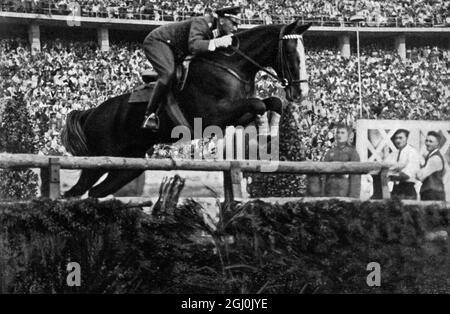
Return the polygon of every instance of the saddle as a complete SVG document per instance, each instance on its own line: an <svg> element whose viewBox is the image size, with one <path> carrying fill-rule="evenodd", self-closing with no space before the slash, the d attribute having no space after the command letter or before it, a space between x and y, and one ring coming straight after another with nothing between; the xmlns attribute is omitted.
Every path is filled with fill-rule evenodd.
<svg viewBox="0 0 450 314"><path fill-rule="evenodd" d="M194 56L188 56L176 67L175 76L173 80L172 87L166 95L165 103L162 104L169 116L176 125L183 125L191 129L191 127L180 108L180 104L176 99L176 95L183 91L189 72L189 66ZM132 91L128 101L129 104L148 102L152 93L154 85L158 78L158 74L152 70L145 70L141 75L144 84Z"/></svg>

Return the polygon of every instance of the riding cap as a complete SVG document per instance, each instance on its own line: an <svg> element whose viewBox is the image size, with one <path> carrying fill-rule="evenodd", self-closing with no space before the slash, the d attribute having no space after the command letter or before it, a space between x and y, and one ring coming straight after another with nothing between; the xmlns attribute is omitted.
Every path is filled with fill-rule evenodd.
<svg viewBox="0 0 450 314"><path fill-rule="evenodd" d="M228 7L216 10L215 13L216 13L218 17L222 17L230 19L233 22L237 24L239 24L241 19L240 16L241 11L241 7L237 6L233 7Z"/></svg>

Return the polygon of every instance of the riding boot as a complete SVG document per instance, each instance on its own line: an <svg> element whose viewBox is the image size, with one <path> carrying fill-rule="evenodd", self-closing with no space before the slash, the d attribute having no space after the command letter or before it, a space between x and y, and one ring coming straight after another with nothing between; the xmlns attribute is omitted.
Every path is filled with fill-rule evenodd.
<svg viewBox="0 0 450 314"><path fill-rule="evenodd" d="M258 134L264 136L268 136L269 134L269 123L267 115L267 110L264 114L260 115L256 115L256 117L255 121L258 128Z"/></svg>
<svg viewBox="0 0 450 314"><path fill-rule="evenodd" d="M156 112L157 108L161 101L167 90L167 86L159 81L157 81L154 88L150 99L147 106L145 117L145 119L142 125L142 128L151 129L155 131L159 130L159 118Z"/></svg>
<svg viewBox="0 0 450 314"><path fill-rule="evenodd" d="M271 111L271 116L269 125L270 127L270 133L271 137L275 137L279 135L279 124L281 116L280 114L274 111Z"/></svg>

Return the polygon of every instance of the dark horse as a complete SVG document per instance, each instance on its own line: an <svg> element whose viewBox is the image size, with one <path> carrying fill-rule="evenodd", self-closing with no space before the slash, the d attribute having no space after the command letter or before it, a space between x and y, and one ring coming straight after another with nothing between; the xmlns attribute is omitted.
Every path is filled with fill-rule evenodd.
<svg viewBox="0 0 450 314"><path fill-rule="evenodd" d="M255 76L262 68L272 67L276 73L270 73L284 83L286 98L291 101L299 99L307 93L308 86L305 80L306 74L302 41L298 39L309 27L297 21L288 25L269 25L257 27L237 33L239 48L232 53L227 54L219 52L211 53L195 59L191 62L189 73L184 89L177 96L182 111L191 125L196 117L202 118L203 129L212 124L223 129L229 125L246 125L253 121L256 114L261 114L268 110L273 110L281 113L281 101L274 97L262 100L254 98ZM74 155L83 156L102 156L143 157L156 143L175 143L178 139L171 138L171 130L175 125L164 110L160 114L160 130L156 133L140 128L144 115L146 103L128 104L130 92L110 99L96 107L85 111L72 111L67 118L66 125L62 133L62 141L67 150ZM88 169L83 170L77 184L65 193L65 197L80 196L89 190L89 197L104 197L116 191L141 174L143 170L111 170L105 180L92 187L107 170ZM302 50L298 49L300 42Z"/></svg>

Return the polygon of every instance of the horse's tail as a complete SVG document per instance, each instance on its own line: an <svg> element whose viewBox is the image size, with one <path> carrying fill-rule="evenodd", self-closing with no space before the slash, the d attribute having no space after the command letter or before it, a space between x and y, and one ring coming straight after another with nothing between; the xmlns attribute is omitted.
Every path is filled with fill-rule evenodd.
<svg viewBox="0 0 450 314"><path fill-rule="evenodd" d="M61 133L61 139L62 143L68 152L75 156L87 156L88 154L87 138L83 130L81 120L84 118L87 111L73 110L68 114L65 125Z"/></svg>

